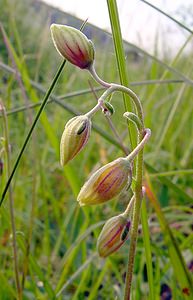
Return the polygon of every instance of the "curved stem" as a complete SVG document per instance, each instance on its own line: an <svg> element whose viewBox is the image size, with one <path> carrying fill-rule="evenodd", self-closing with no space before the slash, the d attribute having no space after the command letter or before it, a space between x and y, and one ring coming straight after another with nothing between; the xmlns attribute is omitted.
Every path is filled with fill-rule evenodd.
<svg viewBox="0 0 193 300"><path fill-rule="evenodd" d="M93 63L90 68L88 70L92 76L96 81L97 82L103 86L108 88L104 93L99 99L101 99L101 97L104 101L106 97L107 97L112 93L116 91L119 91L127 94L130 96L134 103L137 111L137 114L142 123L142 126L144 126L143 117L143 112L140 100L139 99L135 93L130 89L129 88L118 84L112 83L108 83L104 81L100 78L96 72L95 68Z"/></svg>
<svg viewBox="0 0 193 300"><path fill-rule="evenodd" d="M136 181L135 190L133 198L132 198L134 202L132 224L130 244L128 266L125 287L125 293L124 300L129 300L130 298L131 286L133 271L134 262L138 232L138 229L140 214L141 203L143 195L142 188L143 164L143 148L145 144L149 138L151 134L150 129L144 129L144 119L142 106L140 101L136 94L132 90L127 87L120 85L112 83L108 83L102 80L97 74L94 68L93 64L89 71L93 77L97 82L103 86L108 88L99 99L103 101L113 92L118 91L128 94L133 101L135 105L137 113L138 122L137 126L138 130L138 145L127 157L127 159L132 159L137 156L136 171ZM128 205L128 210L131 207ZM145 136L143 135L145 130Z"/></svg>
<svg viewBox="0 0 193 300"><path fill-rule="evenodd" d="M85 114L85 116L88 116L86 117L91 118L99 109L100 111L101 106L102 108L103 101L98 101L98 102L90 111Z"/></svg>
<svg viewBox="0 0 193 300"><path fill-rule="evenodd" d="M111 86L113 89L113 91L118 91L123 92L129 95L133 101L136 107L137 113L138 116L141 121L143 126L144 126L144 122L143 119L144 119L143 115L143 111L141 103L138 97L132 90L127 87L120 85L112 83Z"/></svg>
<svg viewBox="0 0 193 300"><path fill-rule="evenodd" d="M106 82L100 78L96 72L94 65L94 63L91 65L90 66L88 70L92 76L95 80L97 82L101 85L107 88L111 87L111 84L107 82Z"/></svg>
<svg viewBox="0 0 193 300"><path fill-rule="evenodd" d="M151 130L148 128L147 127L144 131L143 135L142 133L143 138L142 139L138 144L136 147L127 157L128 160L133 160L144 147L147 142L149 139L151 135ZM144 132L145 134L143 137Z"/></svg>
<svg viewBox="0 0 193 300"><path fill-rule="evenodd" d="M134 203L135 199L135 195L133 195L126 208L123 214L124 216L128 217L130 215L132 207Z"/></svg>
<svg viewBox="0 0 193 300"><path fill-rule="evenodd" d="M134 123L134 124L139 132L140 131L143 129L143 125L142 125L141 121L137 115L131 112L125 112L123 115L123 117L127 118L129 120Z"/></svg>
<svg viewBox="0 0 193 300"><path fill-rule="evenodd" d="M0 207L1 206L3 202L8 189L16 170L18 166L24 151L26 147L38 121L45 106L52 91L55 86L58 79L61 73L66 62L66 60L64 60L60 66L49 88L46 93L42 103L36 116L32 125L24 142L16 161L12 171L4 189L0 203Z"/></svg>

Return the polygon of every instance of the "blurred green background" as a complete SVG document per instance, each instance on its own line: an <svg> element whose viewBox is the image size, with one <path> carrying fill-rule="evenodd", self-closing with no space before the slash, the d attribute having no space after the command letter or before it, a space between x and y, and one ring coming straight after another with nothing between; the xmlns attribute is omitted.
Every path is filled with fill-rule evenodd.
<svg viewBox="0 0 193 300"><path fill-rule="evenodd" d="M84 150L63 169L59 164L59 142L66 122L74 115L86 112L97 103L90 87L99 87L87 73L67 63L53 94L52 102L47 105L35 130L17 171L12 183L15 214L20 276L23 286L23 299L55 299L55 295L62 289L59 299L122 299L123 293L129 240L121 249L106 260L100 259L96 253L96 241L104 221L124 210L128 201L126 193L106 204L97 206L80 208L75 200L79 190L92 171L118 157L124 155L104 115L98 113L93 120L93 129L89 142ZM159 202L166 219L179 245L180 251L184 256L189 272L192 277L193 252L192 215L193 175L193 124L192 119L193 107L192 100L193 82L192 75L193 63L192 54L184 51L185 47L179 50L178 55L172 60L167 52L161 61L151 57L141 49L125 43L126 63L131 87L140 98L144 109L146 126L152 129L152 136L145 148L145 161L146 165L145 178ZM30 107L40 102L54 75L62 59L56 51L51 40L49 27L52 22L69 24L79 28L82 21L66 15L36 1L14 1L0 0L1 27L5 32L4 39L1 30L0 47L0 98L6 109L8 120L11 155L11 166L13 166L23 142L39 107ZM164 233L160 227L154 208L146 197L149 222L156 299L172 299L163 297L163 291L174 299L187 299L176 283L164 238ZM16 299L13 262L11 230L8 199L6 199L0 211L0 300ZM96 71L106 81L119 83L119 78L112 40L108 34L88 24L84 31L94 41L96 52ZM143 241L143 235L140 228L136 258L133 294L133 299L148 299L147 275ZM124 143L129 148L129 141L126 121L122 116L125 110L121 93L117 93L113 98L115 113L111 119ZM4 150L4 125L0 114L0 156L3 169L0 178L0 186L1 194L6 183L7 177L6 154ZM100 96L103 91L96 91L96 96ZM187 43L192 42L190 37Z"/></svg>

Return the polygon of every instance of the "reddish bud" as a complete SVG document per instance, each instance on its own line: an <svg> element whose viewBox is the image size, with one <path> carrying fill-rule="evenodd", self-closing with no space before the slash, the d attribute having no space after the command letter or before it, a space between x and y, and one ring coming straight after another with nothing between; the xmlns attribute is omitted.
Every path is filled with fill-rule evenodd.
<svg viewBox="0 0 193 300"><path fill-rule="evenodd" d="M122 192L124 188L128 186L128 182L131 183L131 166L129 161L125 158L119 158L104 166L95 172L84 185L81 189L77 199L80 205L86 205L99 204L110 200L118 195Z"/></svg>
<svg viewBox="0 0 193 300"><path fill-rule="evenodd" d="M99 236L97 243L97 248L98 252L101 257L106 257L115 252L119 249L128 238L130 226L130 221L123 215L125 214L121 214L119 215L114 217L108 220L105 224Z"/></svg>
<svg viewBox="0 0 193 300"><path fill-rule="evenodd" d="M69 26L56 24L52 24L50 28L51 29L51 33L54 44L58 52L68 61L82 69L89 68L89 66L93 63L94 59L94 47L92 43L81 31Z"/></svg>

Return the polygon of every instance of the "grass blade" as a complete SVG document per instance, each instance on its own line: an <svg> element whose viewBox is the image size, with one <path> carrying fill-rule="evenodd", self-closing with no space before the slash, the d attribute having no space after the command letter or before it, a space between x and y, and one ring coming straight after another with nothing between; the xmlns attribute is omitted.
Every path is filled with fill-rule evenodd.
<svg viewBox="0 0 193 300"><path fill-rule="evenodd" d="M193 31L185 25L177 20L178 19L173 18L173 17L162 10L156 6L149 2L145 0L139 0L141 1L148 5L159 12L160 13L164 15L172 21L174 22L187 31L192 34L193 34Z"/></svg>
<svg viewBox="0 0 193 300"><path fill-rule="evenodd" d="M152 263L152 259L151 248L149 230L148 225L148 221L146 205L145 200L142 201L141 213L141 217L143 234L143 239L145 251L146 260L147 270L148 279L149 291L149 300L155 300L154 287L153 272Z"/></svg>
<svg viewBox="0 0 193 300"><path fill-rule="evenodd" d="M125 57L123 45L123 41L122 37L118 11L116 0L107 0L107 2L109 14L113 39L115 51L119 74L121 84L127 86L128 86L129 82L125 61ZM135 145L135 128L130 123L128 126L129 131L129 135L131 147L132 150L134 143ZM127 111L133 111L133 106L128 95L123 94L124 104L126 112Z"/></svg>
<svg viewBox="0 0 193 300"><path fill-rule="evenodd" d="M193 283L190 275L187 269L184 259L174 236L165 218L164 214L163 214L159 203L157 199L153 190L149 176L148 177L148 173L146 176L146 193L151 203L154 208L164 235L165 242L168 248L168 251L175 276L178 283L180 287L181 293L186 299L192 299L193 295Z"/></svg>

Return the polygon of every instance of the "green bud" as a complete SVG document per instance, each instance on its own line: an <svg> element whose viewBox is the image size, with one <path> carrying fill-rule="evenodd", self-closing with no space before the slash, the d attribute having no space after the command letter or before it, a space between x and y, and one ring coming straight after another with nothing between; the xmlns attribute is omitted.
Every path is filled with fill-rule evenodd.
<svg viewBox="0 0 193 300"><path fill-rule="evenodd" d="M61 165L63 166L69 161L74 158L75 155L81 151L86 144L90 135L91 127L91 121L87 116L83 115L79 116L77 116L68 121L63 132L60 145L60 157Z"/></svg>
<svg viewBox="0 0 193 300"><path fill-rule="evenodd" d="M110 102L106 101L104 101L104 104L105 108L103 110L104 113L106 113L105 109L106 110L107 110L110 115L113 115L115 111L114 108Z"/></svg>

